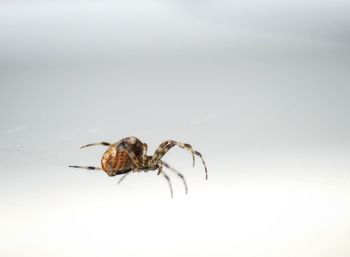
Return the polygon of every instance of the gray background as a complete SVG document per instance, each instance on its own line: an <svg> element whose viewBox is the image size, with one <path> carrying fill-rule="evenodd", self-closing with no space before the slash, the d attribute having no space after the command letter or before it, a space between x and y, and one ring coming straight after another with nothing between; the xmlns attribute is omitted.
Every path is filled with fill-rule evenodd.
<svg viewBox="0 0 350 257"><path fill-rule="evenodd" d="M345 1L91 1L0 1L0 228L0 256L308 256L349 256L350 218L349 162L350 144L349 128L350 4ZM209 171L209 180L205 182L203 167L198 159L195 169L191 167L191 155L183 150L174 148L164 159L183 172L190 187L186 196L180 180L169 172L173 182L175 198L171 201L165 180L153 173L133 174L117 187L117 178L110 178L102 172L68 169L68 165L99 165L105 147L97 147L80 150L81 145L103 140L113 142L132 134L148 144L151 154L163 140L172 139L192 144L206 159Z"/></svg>

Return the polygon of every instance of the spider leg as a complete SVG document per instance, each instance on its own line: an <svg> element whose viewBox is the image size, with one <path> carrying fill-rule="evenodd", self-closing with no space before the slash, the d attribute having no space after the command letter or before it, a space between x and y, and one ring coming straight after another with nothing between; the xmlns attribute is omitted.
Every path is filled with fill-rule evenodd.
<svg viewBox="0 0 350 257"><path fill-rule="evenodd" d="M145 143L143 143L142 146L142 161L145 162L147 158L147 153L148 145Z"/></svg>
<svg viewBox="0 0 350 257"><path fill-rule="evenodd" d="M125 174L118 180L117 184L119 185L123 180L124 180L126 176L130 174L130 172L129 172Z"/></svg>
<svg viewBox="0 0 350 257"><path fill-rule="evenodd" d="M192 153L193 165L194 167L195 163L195 160L194 151L191 145L184 143L179 142L172 140L167 140L160 144L158 148L156 150L152 158L152 161L159 160L173 147L176 145L183 149L190 151Z"/></svg>
<svg viewBox="0 0 350 257"><path fill-rule="evenodd" d="M82 148L80 149L87 147L99 145L108 146L112 145L111 144L107 142L101 142L97 143L94 143L85 145L79 148Z"/></svg>
<svg viewBox="0 0 350 257"><path fill-rule="evenodd" d="M188 189L186 181L183 175L178 171L167 164L166 162L162 161L160 162L167 168L178 175L182 180L184 184L185 188L185 192L186 194L188 193Z"/></svg>
<svg viewBox="0 0 350 257"><path fill-rule="evenodd" d="M206 164L202 156L202 154L197 151L194 151L195 154L201 158L204 168L205 168L206 180L208 179L208 175L207 168Z"/></svg>
<svg viewBox="0 0 350 257"><path fill-rule="evenodd" d="M152 158L152 162L157 161L159 161L170 149L176 145L183 149L187 150L191 152L193 157L193 166L195 158L194 155L196 155L200 157L204 166L205 169L206 179L208 178L207 169L205 162L202 156L199 152L194 150L190 144L182 143L171 140L168 140L159 145Z"/></svg>
<svg viewBox="0 0 350 257"><path fill-rule="evenodd" d="M124 141L119 145L124 148L127 152L130 158L136 167L139 172L142 168L142 163L135 154L132 149L130 143L126 142L128 141Z"/></svg>
<svg viewBox="0 0 350 257"><path fill-rule="evenodd" d="M168 183L171 195L171 198L173 198L173 191L171 181L168 175L163 172L165 171L162 171L162 165L160 165L159 168L159 173L157 174L161 173L167 181Z"/></svg>
<svg viewBox="0 0 350 257"><path fill-rule="evenodd" d="M75 168L85 169L92 170L102 170L102 168L90 166L79 166L71 165L68 167Z"/></svg>

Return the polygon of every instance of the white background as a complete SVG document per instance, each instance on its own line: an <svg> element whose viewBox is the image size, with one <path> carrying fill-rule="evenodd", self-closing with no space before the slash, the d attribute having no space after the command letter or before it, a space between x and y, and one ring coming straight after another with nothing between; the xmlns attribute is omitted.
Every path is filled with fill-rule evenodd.
<svg viewBox="0 0 350 257"><path fill-rule="evenodd" d="M47 1L0 1L0 256L7 256L238 256L332 256L341 257L350 255L350 181L349 58L349 4L344 1ZM105 148L97 147L80 150L80 145L102 141L114 142L132 134L148 144L150 155L163 140L173 139L191 144L202 153L208 165L209 179L205 181L203 168L199 159L195 168L191 167L191 154L175 148L164 158L185 175L190 191L185 196L182 182L170 172L174 189L174 199L170 199L169 190L165 180L153 173L132 174L117 186L117 178L111 178L101 172L69 169L68 165L98 165Z"/></svg>

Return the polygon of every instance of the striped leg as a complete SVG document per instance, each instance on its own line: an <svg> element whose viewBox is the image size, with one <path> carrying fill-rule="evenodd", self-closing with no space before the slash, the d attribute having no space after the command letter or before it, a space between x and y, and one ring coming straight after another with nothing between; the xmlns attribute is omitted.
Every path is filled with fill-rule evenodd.
<svg viewBox="0 0 350 257"><path fill-rule="evenodd" d="M201 158L204 168L205 168L206 180L208 179L208 175L207 168L206 164L201 154L202 153L197 152L199 151L194 151L195 154Z"/></svg>
<svg viewBox="0 0 350 257"><path fill-rule="evenodd" d="M162 171L162 165L159 166L159 170L158 174L159 174L161 173L167 181L168 183L171 195L171 198L173 198L173 192L172 185L170 179L167 174L164 173L164 171Z"/></svg>
<svg viewBox="0 0 350 257"><path fill-rule="evenodd" d="M135 154L132 149L129 142L125 140L124 139L120 144L127 152L132 161L136 167L135 171L141 171L142 169L142 163Z"/></svg>
<svg viewBox="0 0 350 257"><path fill-rule="evenodd" d="M75 168L85 169L92 170L102 170L102 168L90 166L79 166L71 165L68 167Z"/></svg>
<svg viewBox="0 0 350 257"><path fill-rule="evenodd" d="M79 148L82 148L80 149L92 146L101 145L105 146L109 146L112 144L105 142L100 142L98 143L94 143L85 145Z"/></svg>
<svg viewBox="0 0 350 257"><path fill-rule="evenodd" d="M178 142L177 142L173 140L167 140L160 144L158 148L156 150L152 158L152 161L159 161L170 149L176 145L183 149L190 151L192 153L193 161L193 166L195 165L195 161L194 150L193 150L191 145Z"/></svg>
<svg viewBox="0 0 350 257"><path fill-rule="evenodd" d="M142 155L142 161L145 162L147 158L147 153L148 145L144 143L142 145L142 152L143 150Z"/></svg>
<svg viewBox="0 0 350 257"><path fill-rule="evenodd" d="M173 168L163 161L160 162L167 168L178 175L182 180L184 184L185 188L185 192L187 195L188 191L187 184L185 179L183 175L175 169Z"/></svg>
<svg viewBox="0 0 350 257"><path fill-rule="evenodd" d="M163 142L157 149L154 154L152 158L152 162L156 162L160 160L170 149L176 145L182 148L191 152L193 157L193 166L195 162L195 158L194 155L196 155L200 157L204 166L205 169L206 179L208 178L207 172L207 168L204 160L201 154L197 151L193 150L192 146L190 144L180 143L172 140L168 140L168 141Z"/></svg>

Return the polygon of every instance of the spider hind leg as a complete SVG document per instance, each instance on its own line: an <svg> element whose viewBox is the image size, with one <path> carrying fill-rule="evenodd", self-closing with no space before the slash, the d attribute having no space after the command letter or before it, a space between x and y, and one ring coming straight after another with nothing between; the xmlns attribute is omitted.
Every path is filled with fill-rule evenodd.
<svg viewBox="0 0 350 257"><path fill-rule="evenodd" d="M67 167L76 168L84 169L93 170L102 170L102 168L91 166L83 166L71 165Z"/></svg>
<svg viewBox="0 0 350 257"><path fill-rule="evenodd" d="M127 172L129 173L125 173L118 181L117 184L119 185L126 177L127 176L132 172Z"/></svg>
<svg viewBox="0 0 350 257"><path fill-rule="evenodd" d="M113 145L107 142L100 142L98 143L93 143L85 145L80 147L81 149L84 148L92 146L101 145L105 146L109 146Z"/></svg>

